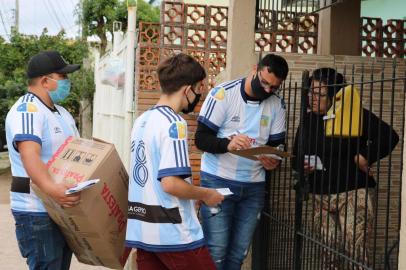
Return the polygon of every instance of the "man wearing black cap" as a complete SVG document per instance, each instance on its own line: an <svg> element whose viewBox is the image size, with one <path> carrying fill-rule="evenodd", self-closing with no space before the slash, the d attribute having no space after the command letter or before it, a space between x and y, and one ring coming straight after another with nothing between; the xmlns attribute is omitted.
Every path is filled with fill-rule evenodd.
<svg viewBox="0 0 406 270"><path fill-rule="evenodd" d="M79 69L80 65L68 65L57 51L46 51L33 56L29 61L27 70L28 84L28 92L15 103L7 114L6 123L6 134L12 173L12 182L10 195L12 212L15 219L17 240L21 254L26 259L30 269L69 269L72 253L58 227L49 217L41 201L30 187L30 182L34 183L44 192L50 196L58 203L64 207L73 207L79 203L80 195L64 195L67 188L64 184L56 184L48 173L46 164L52 155L69 136L79 136L74 120L68 111L56 104L68 96L70 91L70 82L66 75Z"/></svg>

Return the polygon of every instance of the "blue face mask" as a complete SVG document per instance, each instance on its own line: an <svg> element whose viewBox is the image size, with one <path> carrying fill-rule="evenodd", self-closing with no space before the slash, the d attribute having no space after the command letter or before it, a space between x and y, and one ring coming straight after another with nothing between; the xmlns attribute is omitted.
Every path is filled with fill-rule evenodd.
<svg viewBox="0 0 406 270"><path fill-rule="evenodd" d="M55 80L51 78L48 78L57 82L57 89L53 91L49 91L49 95L51 99L54 103L58 103L63 100L70 94L71 84L70 80L69 79Z"/></svg>

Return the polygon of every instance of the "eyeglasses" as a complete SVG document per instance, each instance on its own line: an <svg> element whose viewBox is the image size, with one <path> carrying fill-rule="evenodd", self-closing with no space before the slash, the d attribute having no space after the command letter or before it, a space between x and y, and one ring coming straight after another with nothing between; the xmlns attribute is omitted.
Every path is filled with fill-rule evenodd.
<svg viewBox="0 0 406 270"><path fill-rule="evenodd" d="M257 72L257 75L260 81L262 87L267 90L274 92L274 91L278 91L278 90L280 86L281 85L274 86L276 85L272 85L268 82L262 78L261 71Z"/></svg>
<svg viewBox="0 0 406 270"><path fill-rule="evenodd" d="M327 94L322 94L319 92L315 92L311 90L308 93L308 97L318 98L319 99L327 97Z"/></svg>

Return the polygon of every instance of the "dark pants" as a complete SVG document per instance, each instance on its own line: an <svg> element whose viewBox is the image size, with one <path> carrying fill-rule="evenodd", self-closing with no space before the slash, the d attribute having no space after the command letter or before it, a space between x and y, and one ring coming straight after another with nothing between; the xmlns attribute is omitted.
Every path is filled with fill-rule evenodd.
<svg viewBox="0 0 406 270"><path fill-rule="evenodd" d="M221 204L221 211L214 216L207 207L203 204L200 211L202 219L202 224L205 240L218 270L240 270L246 256L264 204L264 198L265 182L249 184L249 185L235 181L219 181L215 179L210 179L206 177L201 177L201 186L211 188L223 188L228 187L234 194L230 196L227 196Z"/></svg>
<svg viewBox="0 0 406 270"><path fill-rule="evenodd" d="M12 212L15 220L17 242L22 256L27 259L27 263L30 270L66 270L70 267L72 252L68 246L61 232L55 223L50 218L48 215L44 216L40 216L24 213Z"/></svg>
<svg viewBox="0 0 406 270"><path fill-rule="evenodd" d="M192 250L177 252L149 252L141 249L137 249L137 262L138 270L215 270L216 268L207 248L208 247L202 247Z"/></svg>

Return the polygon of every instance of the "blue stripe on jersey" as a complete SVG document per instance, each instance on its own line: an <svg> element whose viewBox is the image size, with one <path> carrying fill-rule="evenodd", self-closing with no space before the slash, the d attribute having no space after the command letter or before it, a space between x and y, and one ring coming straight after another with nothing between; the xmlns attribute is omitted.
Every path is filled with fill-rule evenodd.
<svg viewBox="0 0 406 270"><path fill-rule="evenodd" d="M31 134L16 134L13 141L13 144L16 145L15 143L17 142L28 141L32 141L36 142L42 146L42 142L40 138L38 136ZM16 149L18 148L16 147L15 147Z"/></svg>
<svg viewBox="0 0 406 270"><path fill-rule="evenodd" d="M205 245L205 243L204 239L201 239L188 244L172 245L151 245L147 244L137 241L132 241L126 240L126 245L127 247L140 248L147 251L152 252L172 252L190 250L196 249Z"/></svg>
<svg viewBox="0 0 406 270"><path fill-rule="evenodd" d="M26 118L26 113L22 113L24 120L24 132L22 133L27 134L29 133L28 125L27 116Z"/></svg>
<svg viewBox="0 0 406 270"><path fill-rule="evenodd" d="M175 168L169 168L163 169L158 171L158 177L157 177L159 181L164 177L173 176L180 176L185 179L186 178L190 177L192 174L191 168L189 167L179 167Z"/></svg>
<svg viewBox="0 0 406 270"><path fill-rule="evenodd" d="M27 134L31 134L31 128L30 121L30 117L29 113L26 113L25 116L25 121L27 125Z"/></svg>
<svg viewBox="0 0 406 270"><path fill-rule="evenodd" d="M230 84L230 85L224 87L225 90L228 90L233 88L241 83L241 80L236 81L234 84Z"/></svg>
<svg viewBox="0 0 406 270"><path fill-rule="evenodd" d="M24 95L22 101L22 103L29 102L30 98L30 96L33 94L30 93L28 93Z"/></svg>
<svg viewBox="0 0 406 270"><path fill-rule="evenodd" d="M220 131L219 130L219 127L211 122L211 121L206 118L202 116L199 116L197 120L197 121L202 123L204 124L211 129L216 132Z"/></svg>
<svg viewBox="0 0 406 270"><path fill-rule="evenodd" d="M186 167L186 164L184 164L184 157L183 159L184 154L181 147L181 141L177 141L177 145L179 153L180 158L179 156L181 166L179 167Z"/></svg>
<svg viewBox="0 0 406 270"><path fill-rule="evenodd" d="M167 118L169 122L172 122L171 118L166 114L166 111L165 113L161 107L157 107L156 109Z"/></svg>
<svg viewBox="0 0 406 270"><path fill-rule="evenodd" d="M25 127L25 120L24 113L21 113L22 119L22 133L25 134L26 134Z"/></svg>
<svg viewBox="0 0 406 270"><path fill-rule="evenodd" d="M228 81L220 84L216 87L222 87L226 89L226 90L231 88L232 87L236 85L240 82L241 82L242 79L235 79L237 80Z"/></svg>
<svg viewBox="0 0 406 270"><path fill-rule="evenodd" d="M169 122L178 121L182 121L181 117L173 111L170 107L164 106L157 106L156 109L160 112L167 118Z"/></svg>
<svg viewBox="0 0 406 270"><path fill-rule="evenodd" d="M33 119L33 115L31 112L30 116L31 126L31 133L29 134L34 134L34 130Z"/></svg>
<svg viewBox="0 0 406 270"><path fill-rule="evenodd" d="M169 107L163 107L163 108L167 113L173 117L174 117L175 121L182 121L181 117L176 113Z"/></svg>
<svg viewBox="0 0 406 270"><path fill-rule="evenodd" d="M208 103L207 108L205 114L206 119L207 117L211 107L212 102L213 104L213 99L211 98L210 97Z"/></svg>
<svg viewBox="0 0 406 270"><path fill-rule="evenodd" d="M171 120L171 122L174 121L176 121L176 117L174 117L174 115L169 112L168 111L166 107L161 107L162 111L165 112L166 116L167 114L168 116Z"/></svg>
<svg viewBox="0 0 406 270"><path fill-rule="evenodd" d="M211 107L206 114L206 118L209 119L210 119L210 118L212 114L217 101L216 102L213 98L213 101L211 105Z"/></svg>
<svg viewBox="0 0 406 270"><path fill-rule="evenodd" d="M188 166L188 155L186 149L186 140L184 140L182 141L183 147L183 155L185 162L185 166Z"/></svg>
<svg viewBox="0 0 406 270"><path fill-rule="evenodd" d="M285 138L285 132L283 132L276 134L272 134L269 136L269 140L272 141L279 140Z"/></svg>
<svg viewBox="0 0 406 270"><path fill-rule="evenodd" d="M176 145L176 141L173 141L174 152L175 154L176 167L180 167L179 165L178 154Z"/></svg>
<svg viewBox="0 0 406 270"><path fill-rule="evenodd" d="M210 97L210 100L209 100L205 116L205 118L210 119L210 117L213 111L214 107L216 103L216 100L215 99Z"/></svg>

